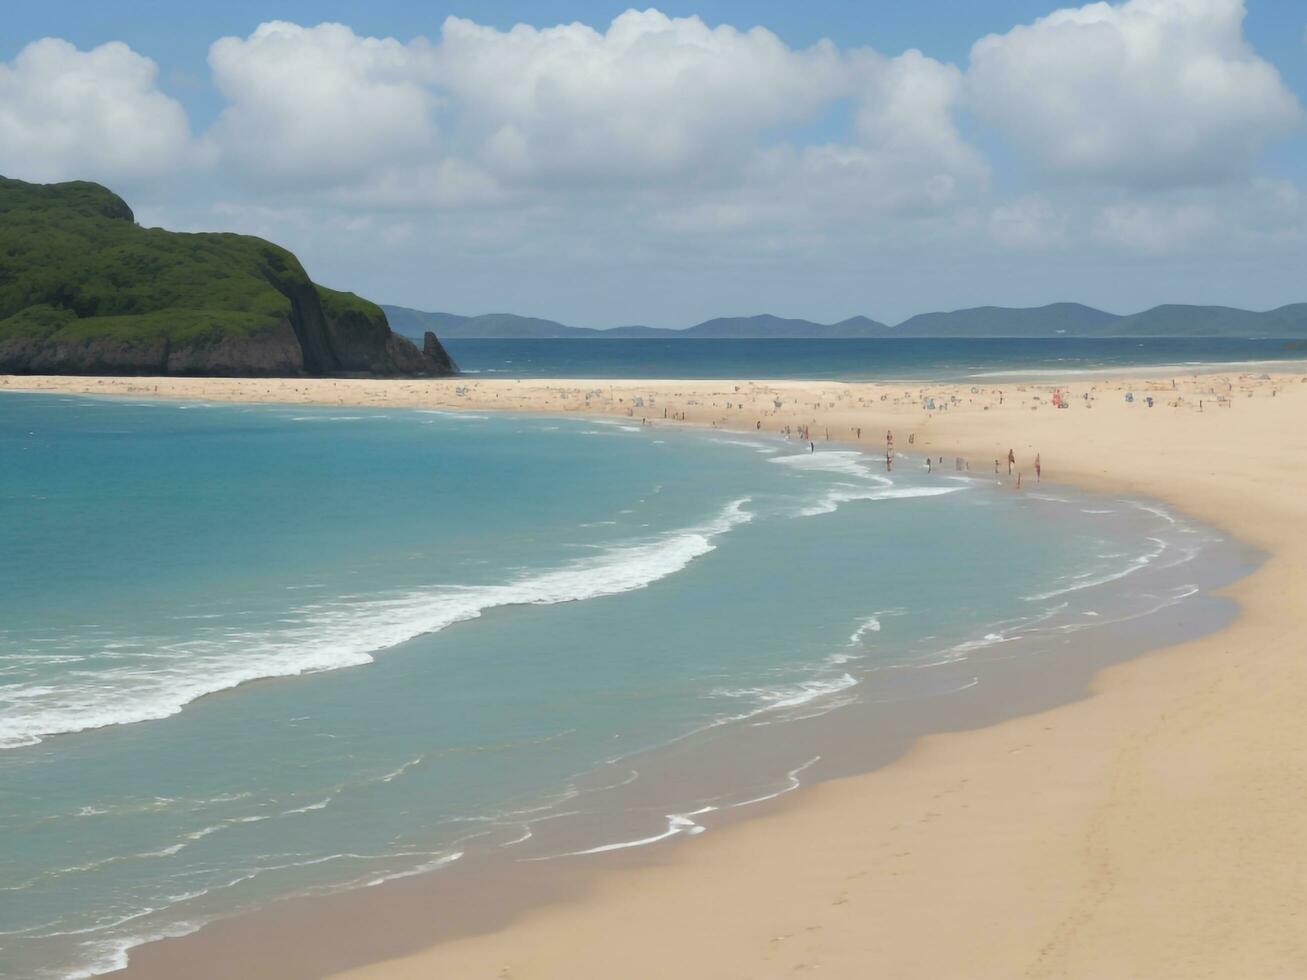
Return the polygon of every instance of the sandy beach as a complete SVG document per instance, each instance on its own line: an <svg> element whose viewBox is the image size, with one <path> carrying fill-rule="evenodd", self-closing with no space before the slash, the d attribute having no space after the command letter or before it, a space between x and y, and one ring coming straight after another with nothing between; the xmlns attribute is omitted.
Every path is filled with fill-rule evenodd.
<svg viewBox="0 0 1307 980"><path fill-rule="evenodd" d="M1011 449L1017 462L1011 478L1003 461L997 479L1014 492L1032 487L1039 453L1045 480L1158 498L1267 552L1267 562L1229 590L1242 612L1229 628L1104 670L1084 700L983 728L922 738L903 757L868 774L809 786L765 814L665 848L646 849L640 863L588 877L562 900L527 906L503 925L334 975L364 980L438 977L579 980L586 978L771 978L813 974L845 978L1179 977L1307 977L1307 864L1301 841L1307 785L1307 607L1302 598L1307 575L1307 376L1232 374L1082 378L1066 384L446 380L424 381L0 377L0 390L43 390L111 396L613 415L660 426L688 424L773 433L806 427L814 444L851 443L883 457L888 429L899 452L965 460L972 473L992 474ZM184 955L222 958L200 930ZM266 977L286 976L275 941L268 942ZM145 956L129 976L167 976Z"/></svg>

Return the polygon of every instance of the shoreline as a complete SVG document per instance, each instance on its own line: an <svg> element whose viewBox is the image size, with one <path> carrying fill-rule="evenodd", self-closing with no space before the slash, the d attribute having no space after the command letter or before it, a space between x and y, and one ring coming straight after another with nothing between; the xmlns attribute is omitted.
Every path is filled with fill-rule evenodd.
<svg viewBox="0 0 1307 980"><path fill-rule="evenodd" d="M410 958L363 968L350 976L383 978L428 975L434 970L454 970L457 976L496 976L489 965L498 961L523 963L521 976L600 976L632 945L656 959L648 976L715 976L734 964L747 964L756 975L781 975L810 960L840 975L858 975L871 964L894 964L888 975L913 976L1118 975L1149 961L1148 975L1193 975L1175 959L1171 930L1140 938L1125 949L1115 942L1089 942L1092 930L1109 920L1104 910L1120 906L1120 882L1101 895L1101 862L1085 863L1085 849L1072 846L1067 854L1064 837L1079 841L1108 839L1111 846L1097 846L1088 853L1111 857L1128 851L1153 860L1156 851L1139 847L1139 830L1085 819L1101 815L1103 797L1121 790L1120 768L1125 742L1158 724L1150 704L1140 702L1140 675L1144 688L1184 708L1186 700L1201 700L1192 689L1194 678L1185 672L1199 657L1205 679L1209 673L1228 680L1227 647L1242 642L1240 634L1259 635L1302 619L1292 605L1290 584L1299 581L1292 556L1304 554L1302 535L1292 524L1302 514L1282 473L1276 482L1277 468L1285 466L1284 451L1275 452L1284 411L1289 419L1304 418L1302 391L1281 377L1265 382L1255 378L1241 381L1239 396L1251 391L1256 411L1243 411L1244 405L1198 412L1187 404L1131 409L1169 415L1187 439L1140 445L1132 437L1140 426L1131 419L1095 450L1094 427L1102 415L1120 416L1124 409L1099 404L1088 433L1082 424L1073 435L1063 431L1074 415L1086 423L1091 417L1079 403L1067 412L1049 409L1045 400L1054 385L1020 385L1026 405L1018 407L1013 386L1001 385L1008 394L1007 404L974 405L975 387L948 383L900 384L805 382L728 383L730 390L715 382L468 381L460 379L434 383L324 381L316 383L287 381L281 393L294 401L319 400L324 404L397 404L425 394L429 399L414 407L525 409L503 401L552 400L552 411L567 413L575 401L581 409L608 408L594 413L636 416L626 397L657 398L691 420L711 424L743 421L742 410L733 407L744 385L751 415L767 418L768 427L801 424L834 428L832 442L851 420L876 430L887 418L897 427L908 424L920 441L910 448L950 454L962 451L985 460L1007 441L1021 447L1023 457L1043 446L1046 472L1096 489L1153 495L1272 552L1264 567L1227 590L1240 600L1246 612L1232 626L1194 641L1153 652L1097 674L1090 685L1093 696L1055 708L959 734L932 735L913 743L903 757L869 774L809 786L770 813L726 826L689 846L653 849L634 865L607 870L568 900L532 906L503 931L453 940ZM951 813L916 822L936 846L912 849L913 860L898 861L880 852L905 824L878 825L886 804L911 812L922 803L922 784L957 777L960 771L974 773L963 780L968 784L983 774L989 783L1006 779L1008 794L987 794L983 800L998 817L990 823L975 815ZM987 913L996 907L1021 920L1019 935L999 929L1011 941L996 954L988 950L998 924L985 914L951 924L956 941L939 948L922 948L931 926L910 913L957 901L965 893ZM1006 830L1020 824L1031 832L1024 844L1001 835L1011 861L998 863L998 873L958 882L958 868L972 868L983 856L957 850L958 840L933 828L947 815L961 822L960 838L972 840L993 835L993 823ZM259 387L277 387L268 381L206 382L187 379L158 379L164 390L217 401L212 388L226 385L224 400L250 400ZM1174 908L1225 904L1213 888L1159 889L1153 876L1139 879L1133 893L1149 895L1149 901ZM815 920L820 942L808 936L801 957L790 956L799 942L777 948L777 940L754 935L757 926L776 913L785 919ZM1305 960L1301 941L1281 935L1254 975L1292 975ZM764 875L748 858L760 847L784 856L784 843L811 839L821 841L812 848L828 860L775 860ZM147 970L148 950L188 945L193 955L218 956L221 946L205 939L212 926L189 938L137 948L141 970ZM664 949L653 938L656 927L638 925L652 916L667 929L671 918L687 941L683 950ZM1114 753L1089 737L1096 730L1074 716L1101 714L1105 709L1114 717L1106 741L1122 751ZM83 389L90 394L142 394L143 379L117 379ZM1031 742L1015 760L994 754L994 742L1013 737L1011 729L1020 729ZM1067 741L1082 750L1091 750L1098 769L1087 765L1084 772L1066 773ZM856 879L863 884L847 886L845 900L833 903L817 901L806 889L820 882L827 890ZM1032 788L1036 797L1056 796L1062 820L1030 819L1042 807L1030 805ZM1031 759L1044 759L1039 773L1056 776L1059 792L1050 794L1045 782L1007 771L1029 766ZM930 389L940 398L960 398L955 407L930 413L919 408L921 389ZM1213 378L1187 382L1182 398L1215 397L1220 386ZM1275 862L1266 862L1265 872L1278 880L1299 870L1287 851ZM573 952L559 948L561 937L579 929L595 941ZM708 909L739 909L709 931L696 926ZM765 404L773 399L805 398L815 396L814 407L796 405L768 412ZM1184 472L1192 477L1195 461L1204 471L1201 480L1184 483L1173 464L1177 456L1189 463ZM1277 934L1292 921L1268 911L1261 924ZM1052 449L1069 438L1079 443L1070 465ZM271 960L266 976L293 975L277 969L276 961L285 955L274 946L262 950ZM871 405L837 404L854 389L874 396ZM876 827L850 826L849 813L876 814ZM861 876L841 875L850 855L858 855L865 867ZM1232 937L1228 929L1219 932L1227 956L1251 930ZM903 864L913 865L920 892L914 892L901 881ZM1057 737L1039 735L1034 721L1057 718L1050 730L1071 733ZM624 932L612 919L621 911L629 916L633 908L644 910ZM1273 890L1288 907L1297 893L1292 880ZM1202 853L1208 874L1220 879L1224 862ZM609 389L606 401L592 406L581 389ZM1057 875L1046 871L1047 861L1032 861L1032 852L1060 858ZM1204 852L1231 835L1217 832L1199 837ZM78 391L76 384L98 379L57 378L57 390ZM1272 401L1266 386L1280 386L1287 397L1274 403L1274 415L1265 408ZM1194 948L1188 954L1204 949L1209 960L1218 953L1189 932ZM667 908L688 889L697 899L687 907ZM1193 814L1172 808L1171 817L1186 826L1193 823ZM1160 383L1148 388L1160 398L1179 389ZM1086 887L1101 899L1086 916ZM857 904L864 917L853 919L838 909ZM1087 834L1053 833L1068 824L1082 827ZM875 934L876 954L864 947L868 928ZM1280 487L1280 494L1268 493L1257 474ZM2 379L0 386L16 388L29 379ZM126 976L152 975L138 970L135 955ZM1178 757L1183 767L1194 768L1195 761L1185 752ZM1250 961L1246 944L1238 947L1244 969ZM1166 820L1153 820L1153 828L1174 829ZM892 865L901 869L884 874L896 881L882 880L881 870ZM1286 433L1295 448L1301 445L1301 434ZM1157 842L1164 854L1171 839L1164 834ZM778 928L785 942L801 935ZM1303 458L1290 451L1288 462L1300 466ZM1221 821L1234 821L1236 816L1221 808ZM1139 391L1141 379L1130 377L1127 386ZM1183 878L1183 869L1167 867L1173 877ZM1215 448L1229 445L1235 449L1219 456ZM1255 950L1266 956L1269 947L1262 941ZM1166 957L1155 958L1159 947L1172 951ZM1147 925L1157 928L1156 916L1145 916ZM741 876L756 887L741 890ZM1188 661L1183 668L1171 664L1177 657ZM1251 499L1260 505L1259 513L1245 504ZM700 400L716 397L720 404L706 405ZM975 797L976 793L955 788L954 793ZM1116 921L1112 936L1128 925ZM957 964L969 964L965 973L956 973ZM634 394L657 388L656 396ZM693 909L711 895L712 904ZM1035 393L1040 393L1040 405L1030 403ZM1020 415L1031 407L1040 414ZM1275 718L1282 724L1300 720ZM1236 703L1230 710L1242 718ZM1141 799L1146 787L1136 786ZM953 856L941 863L941 853ZM1105 964L1103 955L1117 958Z"/></svg>

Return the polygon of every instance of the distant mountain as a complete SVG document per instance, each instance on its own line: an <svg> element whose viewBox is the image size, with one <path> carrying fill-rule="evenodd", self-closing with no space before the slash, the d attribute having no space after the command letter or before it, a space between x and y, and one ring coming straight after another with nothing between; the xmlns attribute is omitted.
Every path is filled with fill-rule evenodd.
<svg viewBox="0 0 1307 980"><path fill-rule="evenodd" d="M487 314L469 317L446 313L418 311L406 308L382 305L392 328L409 337L420 337L428 330L438 333L444 339L482 338L487 339L551 339L573 337L599 337L611 332L563 325L550 320L506 314Z"/></svg>
<svg viewBox="0 0 1307 980"><path fill-rule="evenodd" d="M769 338L818 339L886 336L891 334L891 328L865 317L854 317L836 324L826 325L802 319L790 319L767 315L713 319L685 329L660 328L636 325L602 329L569 326L554 321L510 314L491 314L468 316L382 305L394 330L407 336L420 337L428 330L438 332L444 339L551 339L574 338L619 339L641 338L702 339L765 339Z"/></svg>
<svg viewBox="0 0 1307 980"><path fill-rule="evenodd" d="M1254 312L1219 306L1195 306L1170 304L1159 306L1146 311L1121 318L1107 330L1108 336L1214 336L1287 338L1307 336L1307 304L1293 304L1265 312Z"/></svg>
<svg viewBox="0 0 1307 980"><path fill-rule="evenodd" d="M423 337L426 330L442 334L445 330L466 322L470 317L434 312L426 312L400 307L383 305L382 307L393 330L401 335L416 339Z"/></svg>
<svg viewBox="0 0 1307 980"><path fill-rule="evenodd" d="M989 306L955 311L919 314L903 322L893 329L894 336L935 337L1075 337L1098 336L1121 320L1119 316L1076 303L1058 303L1040 307L1015 309Z"/></svg>
<svg viewBox="0 0 1307 980"><path fill-rule="evenodd" d="M768 315L714 318L684 329L627 326L608 329L572 327L554 321L506 314L493 314L470 317L444 313L429 313L397 307L383 307L395 330L415 338L432 329L447 339L499 338L510 339L596 338L733 339L955 338L1008 338L1217 337L1307 338L1307 303L1290 305L1262 313L1217 306L1164 305L1125 317L1076 303L1057 303L1033 308L980 307L953 311L918 314L893 327L860 315L832 324Z"/></svg>

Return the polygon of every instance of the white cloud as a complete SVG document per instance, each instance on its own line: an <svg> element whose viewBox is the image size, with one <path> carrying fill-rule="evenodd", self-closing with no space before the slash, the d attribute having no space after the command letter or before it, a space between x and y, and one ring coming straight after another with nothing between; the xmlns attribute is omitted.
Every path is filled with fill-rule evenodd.
<svg viewBox="0 0 1307 980"><path fill-rule="evenodd" d="M850 55L856 80L855 93L857 99L856 126L860 144L897 159L904 165L935 172L982 176L988 168L978 151L964 140L953 118L963 95L963 74L954 66L933 60L912 49L891 59L862 48Z"/></svg>
<svg viewBox="0 0 1307 980"><path fill-rule="evenodd" d="M990 231L996 241L1009 248L1031 250L1046 249L1060 246L1066 243L1069 218L1067 214L1042 195L1032 194L995 207L989 217Z"/></svg>
<svg viewBox="0 0 1307 980"><path fill-rule="evenodd" d="M1139 252L1161 255L1170 252L1199 238L1209 238L1220 232L1216 214L1209 208L1194 203L1168 204L1135 201L1106 207L1100 212L1094 225L1094 234L1103 242Z"/></svg>
<svg viewBox="0 0 1307 980"><path fill-rule="evenodd" d="M887 221L903 221L952 210L971 200L986 184L990 172L984 159L959 133L952 117L962 88L958 70L911 51L890 59L865 48L843 56L844 94L854 101L854 124L845 141L803 146L785 142L770 146L755 146L730 185L680 189L646 206L660 229L692 235L768 232L868 241L889 236Z"/></svg>
<svg viewBox="0 0 1307 980"><path fill-rule="evenodd" d="M697 17L670 18L653 9L623 13L602 33L580 23L540 29L521 24L506 32L451 16L445 23L436 57L438 82L452 95L462 125L472 134L484 135L481 155L495 171L510 179L537 181L647 181L690 176L704 168L715 171L746 156L761 130L807 119L839 94L844 81L840 54L828 41L797 51L763 28L742 31L730 26L709 27Z"/></svg>
<svg viewBox="0 0 1307 980"><path fill-rule="evenodd" d="M1217 188L1181 189L1145 198L1136 196L1097 207L1088 224L1091 238L1119 251L1158 256L1186 254L1218 255L1263 253L1271 254L1290 245L1300 247L1307 232L1307 208L1301 188L1289 181L1261 178Z"/></svg>
<svg viewBox="0 0 1307 980"><path fill-rule="evenodd" d="M427 163L415 163L404 166L382 166L368 180L332 189L327 196L330 202L352 208L372 208L393 210L417 208L450 209L497 207L520 202L521 196L506 192L501 184L482 168L457 157L448 157Z"/></svg>
<svg viewBox="0 0 1307 980"><path fill-rule="evenodd" d="M432 154L436 143L435 96L424 84L430 57L429 46L421 40L405 45L394 39L359 37L345 25L326 23L310 28L283 22L262 23L247 39L225 37L211 45L209 56L214 82L229 103L208 136L222 160L250 179L285 185L329 185L367 178L387 166Z"/></svg>
<svg viewBox="0 0 1307 980"><path fill-rule="evenodd" d="M157 89L157 65L120 42L108 43L84 52L63 40L48 38L28 44L9 64L0 62L0 173L43 182L77 178L111 180L170 174L186 164L192 153L187 117L181 105Z"/></svg>
<svg viewBox="0 0 1307 980"><path fill-rule="evenodd" d="M1002 129L1023 153L1047 172L1144 185L1203 182L1246 173L1267 142L1288 132L1300 122L1301 108L1272 65L1255 55L1242 35L1243 0L1130 0L1120 4L1099 3L1059 10L1030 24L981 39L972 48L968 80L972 101L981 116Z"/></svg>
<svg viewBox="0 0 1307 980"><path fill-rule="evenodd" d="M225 38L211 46L210 61L217 86L230 102L209 137L225 162L256 184L326 192L329 200L354 207L498 207L634 192L737 196L742 200L707 202L748 219L749 211L779 213L757 197L782 192L798 195L790 212L800 216L803 202L828 201L823 211L940 207L981 186L988 175L984 159L961 137L953 118L963 89L960 71L912 51L892 59L865 48L843 53L828 41L796 50L763 28L710 27L697 17L675 18L651 10L625 12L601 32L581 23L542 28L520 25L505 31L451 16L437 43L359 37L342 25L263 24L248 39ZM812 123L843 99L855 107L854 123L820 146L791 147L783 138L784 127Z"/></svg>

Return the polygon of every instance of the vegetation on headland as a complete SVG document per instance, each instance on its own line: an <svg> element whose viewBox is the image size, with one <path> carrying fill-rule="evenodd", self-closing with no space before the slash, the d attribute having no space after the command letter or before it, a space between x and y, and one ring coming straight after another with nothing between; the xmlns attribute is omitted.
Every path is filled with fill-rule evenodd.
<svg viewBox="0 0 1307 980"><path fill-rule="evenodd" d="M406 340L392 336L381 308L359 297L315 285L292 252L256 237L226 233L180 233L138 226L127 202L100 184L79 181L45 186L0 177L0 369L89 370L101 363L127 370L193 373L332 373L340 371L378 371L382 373L437 373Z"/></svg>

